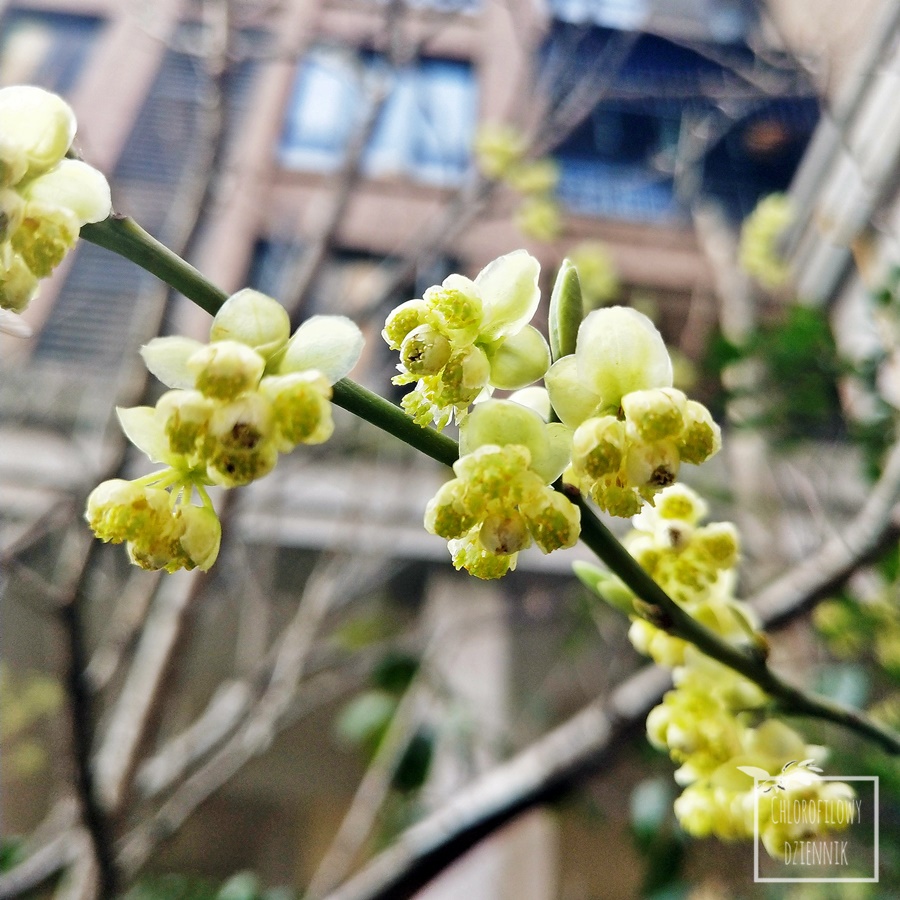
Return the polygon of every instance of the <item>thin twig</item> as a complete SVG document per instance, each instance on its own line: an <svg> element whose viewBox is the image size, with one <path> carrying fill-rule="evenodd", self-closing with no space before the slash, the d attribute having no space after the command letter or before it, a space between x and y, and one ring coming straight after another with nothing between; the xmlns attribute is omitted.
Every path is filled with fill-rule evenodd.
<svg viewBox="0 0 900 900"><path fill-rule="evenodd" d="M308 580L294 617L282 634L270 681L264 693L246 720L220 751L184 782L161 808L135 828L124 840L118 859L124 871L132 876L143 866L156 844L176 831L192 812L225 783L251 759L269 747L275 735L279 721L290 709L313 642L323 619L338 599L343 599L348 591L348 582L356 582L366 576L358 559L352 569L341 557L318 567Z"/></svg>

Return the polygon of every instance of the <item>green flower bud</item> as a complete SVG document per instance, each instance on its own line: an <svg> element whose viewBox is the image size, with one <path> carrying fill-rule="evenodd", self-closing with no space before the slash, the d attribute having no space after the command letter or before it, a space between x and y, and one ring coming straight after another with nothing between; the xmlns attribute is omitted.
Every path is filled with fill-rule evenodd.
<svg viewBox="0 0 900 900"><path fill-rule="evenodd" d="M677 437L683 430L686 405L686 397L682 392L672 388L662 388L637 391L626 394L620 402L630 429L639 439L647 443Z"/></svg>
<svg viewBox="0 0 900 900"><path fill-rule="evenodd" d="M479 128L475 140L475 155L480 170L489 178L501 178L522 158L527 149L527 144L524 134L517 128L509 124L487 123Z"/></svg>
<svg viewBox="0 0 900 900"><path fill-rule="evenodd" d="M85 517L92 530L101 541L116 543L137 539L143 533L153 534L167 531L165 525L170 515L169 493L162 489L144 486L137 483L120 479L114 479L102 483L92 491L88 498Z"/></svg>
<svg viewBox="0 0 900 900"><path fill-rule="evenodd" d="M519 164L512 167L507 174L506 179L510 186L521 193L531 195L538 195L547 194L555 190L560 176L558 164L552 158L544 158Z"/></svg>
<svg viewBox="0 0 900 900"><path fill-rule="evenodd" d="M463 568L475 577L486 580L496 579L502 577L509 571L515 569L517 554L506 555L490 553L483 548L477 536L470 535L459 540L450 541L448 545L451 553L453 565L457 569Z"/></svg>
<svg viewBox="0 0 900 900"><path fill-rule="evenodd" d="M399 350L406 336L414 329L424 324L428 324L433 317L425 301L420 299L414 299L399 305L388 315L382 335L392 350Z"/></svg>
<svg viewBox="0 0 900 900"><path fill-rule="evenodd" d="M525 518L514 510L504 514L489 515L483 522L479 531L479 540L482 546L488 553L508 555L524 549L530 545L531 539Z"/></svg>
<svg viewBox="0 0 900 900"><path fill-rule="evenodd" d="M541 498L521 504L520 510L524 516L531 534L541 551L546 554L558 549L573 547L577 542L580 532L580 510L564 496L550 488L546 488Z"/></svg>
<svg viewBox="0 0 900 900"><path fill-rule="evenodd" d="M188 370L195 375L196 386L205 396L219 400L232 400L257 387L262 376L265 366L265 359L257 352L243 343L236 341L225 340L203 346L189 357L186 364Z"/></svg>
<svg viewBox="0 0 900 900"><path fill-rule="evenodd" d="M278 452L273 439L274 424L271 405L262 395L253 393L221 406L214 411L208 427L207 458L209 476L213 482L226 487L233 487L247 484L269 473L276 465Z"/></svg>
<svg viewBox="0 0 900 900"><path fill-rule="evenodd" d="M659 441L651 444L632 443L628 450L625 465L628 483L636 487L656 490L671 485L676 479L680 462L679 454L673 442L667 441Z"/></svg>
<svg viewBox="0 0 900 900"><path fill-rule="evenodd" d="M221 540L221 522L213 509L185 504L180 507L178 512L183 526L183 532L180 538L180 544L183 551L182 567L189 569L197 568L207 572L217 559Z"/></svg>
<svg viewBox="0 0 900 900"><path fill-rule="evenodd" d="M484 351L473 345L451 357L442 371L433 393L435 404L440 407L448 407L465 408L479 396L487 384L490 374L490 366Z"/></svg>
<svg viewBox="0 0 900 900"><path fill-rule="evenodd" d="M708 514L708 506L698 494L690 488L682 484L676 484L667 488L658 495L655 504L656 513L662 518L682 520L695 525Z"/></svg>
<svg viewBox="0 0 900 900"><path fill-rule="evenodd" d="M24 215L18 227L11 237L11 245L32 272L40 278L48 277L77 241L79 227L79 222L73 213L65 209L35 202L30 202L25 205Z"/></svg>
<svg viewBox="0 0 900 900"><path fill-rule="evenodd" d="M274 424L279 440L278 449L286 453L298 444L319 444L329 439L334 431L330 400L333 390L325 377L315 371L287 375L263 377L259 392L271 402Z"/></svg>
<svg viewBox="0 0 900 900"><path fill-rule="evenodd" d="M478 521L478 517L466 508L465 483L462 479L453 479L443 485L428 503L425 510L424 525L427 531L448 540L461 538L475 527Z"/></svg>
<svg viewBox="0 0 900 900"><path fill-rule="evenodd" d="M408 372L416 377L439 374L450 359L452 349L449 339L429 325L420 325L409 332L403 341L400 352L401 362Z"/></svg>
<svg viewBox="0 0 900 900"><path fill-rule="evenodd" d="M18 188L28 204L53 209L63 209L73 215L79 228L86 223L101 221L109 215L111 210L111 199L109 185L102 173L80 160L64 159L51 170L25 183Z"/></svg>
<svg viewBox="0 0 900 900"><path fill-rule="evenodd" d="M520 231L525 235L539 241L552 241L559 237L562 231L562 219L559 204L550 196L536 196L525 199L515 214L515 222Z"/></svg>
<svg viewBox="0 0 900 900"><path fill-rule="evenodd" d="M721 448L721 431L706 408L698 402L689 400L686 405L684 429L675 441L681 458L685 463L700 464L716 454Z"/></svg>
<svg viewBox="0 0 900 900"><path fill-rule="evenodd" d="M424 301L441 328L451 339L455 346L462 347L473 342L478 336L483 324L483 304L477 287L471 280L459 275L450 275L441 286L430 287L424 294Z"/></svg>
<svg viewBox="0 0 900 900"><path fill-rule="evenodd" d="M286 310L274 299L250 288L245 288L230 296L216 314L210 330L210 342L236 341L249 346L267 361L284 348L290 336L290 319Z"/></svg>
<svg viewBox="0 0 900 900"><path fill-rule="evenodd" d="M38 286L38 280L19 254L14 253L7 247L7 253L2 253L4 248L0 247L0 308L17 312L21 312L26 308L37 292Z"/></svg>
<svg viewBox="0 0 900 900"><path fill-rule="evenodd" d="M24 176L28 167L28 161L27 156L21 145L16 142L12 136L0 133L0 187L15 186Z"/></svg>
<svg viewBox="0 0 900 900"><path fill-rule="evenodd" d="M618 472L624 462L626 450L626 424L611 415L586 419L577 429L573 435L572 454L573 465L577 473L594 480L613 475Z"/></svg>
<svg viewBox="0 0 900 900"><path fill-rule="evenodd" d="M74 114L69 106L58 96L40 88L28 86L15 86L0 89L0 132L4 137L4 141L16 147L27 162L29 176L33 177L52 168L62 160L69 148L75 135L76 123ZM19 169L22 165L17 160L15 168Z"/></svg>
<svg viewBox="0 0 900 900"><path fill-rule="evenodd" d="M506 390L515 390L526 387L543 377L550 365L550 349L542 334L531 326L525 326L517 333L505 339L494 351L489 353L490 365L490 383L495 387Z"/></svg>
<svg viewBox="0 0 900 900"><path fill-rule="evenodd" d="M163 394L157 402L156 409L163 421L166 436L172 452L190 457L202 447L208 425L216 405L198 391L172 390Z"/></svg>

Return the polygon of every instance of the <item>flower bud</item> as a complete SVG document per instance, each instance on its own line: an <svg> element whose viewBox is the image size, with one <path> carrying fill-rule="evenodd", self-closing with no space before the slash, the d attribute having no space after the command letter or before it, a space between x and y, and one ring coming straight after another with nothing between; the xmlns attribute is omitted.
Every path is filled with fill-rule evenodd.
<svg viewBox="0 0 900 900"><path fill-rule="evenodd" d="M414 299L398 305L387 317L382 335L392 350L399 350L406 336L414 329L423 324L427 323L430 317L429 309L424 300Z"/></svg>
<svg viewBox="0 0 900 900"><path fill-rule="evenodd" d="M506 338L498 348L489 354L490 362L490 383L495 387L506 390L517 390L525 387L542 378L550 365L550 350L546 341L538 330L529 325L514 335Z"/></svg>
<svg viewBox="0 0 900 900"><path fill-rule="evenodd" d="M279 449L287 453L298 444L319 444L329 439L334 431L330 402L332 387L324 377L315 370L287 375L264 377L260 384L260 393L271 402L274 425L279 438Z"/></svg>
<svg viewBox="0 0 900 900"><path fill-rule="evenodd" d="M612 415L586 419L576 430L573 436L572 457L576 472L594 480L606 477L618 472L623 463L626 450L626 433L625 423L618 420Z"/></svg>
<svg viewBox="0 0 900 900"><path fill-rule="evenodd" d="M180 545L184 552L183 567L190 569L197 568L207 572L216 560L219 551L221 539L221 522L212 508L184 504L178 510L184 530L180 538Z"/></svg>
<svg viewBox="0 0 900 900"><path fill-rule="evenodd" d="M435 403L442 407L453 406L458 408L467 406L477 398L487 384L490 373L490 367L485 353L478 347L473 345L461 352L453 355L444 368L440 376L440 382L435 393Z"/></svg>
<svg viewBox="0 0 900 900"><path fill-rule="evenodd" d="M677 449L671 441L660 441L652 444L633 443L628 450L625 465L629 484L641 488L659 489L671 485L676 479L680 461Z"/></svg>
<svg viewBox="0 0 900 900"><path fill-rule="evenodd" d="M677 437L683 429L686 398L682 392L672 388L662 388L635 391L625 395L620 402L630 429L641 440L648 443Z"/></svg>
<svg viewBox="0 0 900 900"><path fill-rule="evenodd" d="M74 245L78 237L79 225L77 217L71 212L63 208L37 202L30 202L25 205L24 215L18 227L11 237L11 246L21 257L33 274L40 278L48 277Z"/></svg>
<svg viewBox="0 0 900 900"><path fill-rule="evenodd" d="M230 403L224 404L215 410L208 426L209 443L207 460L209 477L216 483L226 487L233 487L247 484L269 473L276 465L278 452L273 442L273 415L271 405L261 394L252 393Z"/></svg>
<svg viewBox="0 0 900 900"><path fill-rule="evenodd" d="M531 539L525 519L521 514L515 511L510 511L503 515L491 515L485 519L479 531L479 541L486 551L493 554L501 554L508 555L524 549L531 544Z"/></svg>
<svg viewBox="0 0 900 900"><path fill-rule="evenodd" d="M721 449L721 431L706 407L698 402L689 400L686 404L684 429L675 441L682 461L693 464L701 464L715 454Z"/></svg>
<svg viewBox="0 0 900 900"><path fill-rule="evenodd" d="M540 498L522 504L519 509L524 515L530 532L541 551L546 554L555 550L575 546L580 534L580 510L564 496L548 487Z"/></svg>
<svg viewBox="0 0 900 900"><path fill-rule="evenodd" d="M403 341L400 351L401 362L409 373L416 376L435 375L441 371L450 359L452 348L448 339L429 325L420 325L409 332Z"/></svg>
<svg viewBox="0 0 900 900"><path fill-rule="evenodd" d="M207 397L220 400L232 400L253 389L258 385L265 367L265 360L260 354L246 345L237 341L225 340L203 346L189 357L186 364L189 371L194 374L197 388Z"/></svg>
<svg viewBox="0 0 900 900"><path fill-rule="evenodd" d="M476 285L469 279L459 275L450 275L441 285L429 288L424 295L424 300L432 314L436 317L441 328L457 346L463 346L475 340L483 324L483 305Z"/></svg>
<svg viewBox="0 0 900 900"><path fill-rule="evenodd" d="M4 254L0 247L0 308L17 312L23 311L34 297L38 288L38 280L20 256L8 249L8 253Z"/></svg>
<svg viewBox="0 0 900 900"><path fill-rule="evenodd" d="M253 289L245 288L230 296L215 315L210 332L210 342L236 341L249 346L267 360L284 348L290 336L290 319L286 310L274 299Z"/></svg>
<svg viewBox="0 0 900 900"><path fill-rule="evenodd" d="M165 432L172 452L191 457L203 442L209 421L215 408L214 403L205 397L198 391L172 390L163 394L157 402L156 409L164 422Z"/></svg>
<svg viewBox="0 0 900 900"><path fill-rule="evenodd" d="M76 125L75 116L68 104L58 96L40 88L28 86L14 86L0 89L0 132L6 140L18 147L22 155L27 159L28 175L32 177L50 169L62 160L69 148L75 135Z"/></svg>

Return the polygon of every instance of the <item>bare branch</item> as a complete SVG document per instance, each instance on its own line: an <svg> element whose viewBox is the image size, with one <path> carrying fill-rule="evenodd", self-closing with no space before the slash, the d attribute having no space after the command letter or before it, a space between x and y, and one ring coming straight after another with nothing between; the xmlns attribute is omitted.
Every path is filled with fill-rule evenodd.
<svg viewBox="0 0 900 900"><path fill-rule="evenodd" d="M276 733L279 721L289 712L313 642L323 620L334 604L362 580L371 582L373 573L356 558L351 568L344 557L336 557L317 568L309 577L294 617L282 634L270 681L264 693L242 725L221 750L187 780L158 811L135 828L124 840L118 859L124 871L132 875L141 868L157 843L175 832L195 809L224 784L251 759L268 749Z"/></svg>

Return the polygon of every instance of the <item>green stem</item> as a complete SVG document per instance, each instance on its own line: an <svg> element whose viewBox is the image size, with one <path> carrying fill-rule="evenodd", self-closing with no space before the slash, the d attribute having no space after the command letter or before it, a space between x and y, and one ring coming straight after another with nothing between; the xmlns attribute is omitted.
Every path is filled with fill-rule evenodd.
<svg viewBox="0 0 900 900"><path fill-rule="evenodd" d="M597 517L582 497L567 492L567 496L580 507L582 516L581 539L631 590L636 596L657 610L667 632L691 643L708 656L720 662L755 683L774 699L779 709L785 713L814 717L836 723L870 738L891 754L900 755L900 735L872 720L854 708L837 703L825 697L801 690L784 681L767 666L764 652L738 648L724 640L692 617L655 582Z"/></svg>
<svg viewBox="0 0 900 900"><path fill-rule="evenodd" d="M228 295L203 276L200 272L146 232L130 217L114 215L101 222L84 225L79 232L82 238L128 259L155 276L211 314L215 314L224 302Z"/></svg>
<svg viewBox="0 0 900 900"><path fill-rule="evenodd" d="M581 496L567 491L567 496L580 507L582 515L581 539L638 597L658 610L668 632L697 646L702 652L748 678L769 694L783 712L815 717L837 723L868 737L892 754L900 754L900 736L881 726L854 709L800 690L784 682L769 669L761 652L744 651L730 644L692 618L656 584L597 517ZM194 268L148 234L130 218L113 216L105 221L83 227L81 233L85 239L125 257L156 276L213 315L228 296ZM345 377L334 385L333 402L449 467L458 459L458 446L453 440L431 429L417 425L403 410Z"/></svg>
<svg viewBox="0 0 900 900"><path fill-rule="evenodd" d="M460 455L457 442L433 429L417 425L405 411L376 394L345 377L334 385L333 402L357 416L369 422L439 462L451 467Z"/></svg>

